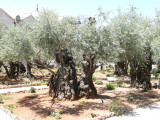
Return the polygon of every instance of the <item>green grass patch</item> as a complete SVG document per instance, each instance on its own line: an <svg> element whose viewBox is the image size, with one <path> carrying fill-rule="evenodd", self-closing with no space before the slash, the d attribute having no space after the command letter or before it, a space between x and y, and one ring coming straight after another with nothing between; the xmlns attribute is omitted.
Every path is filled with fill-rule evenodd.
<svg viewBox="0 0 160 120"><path fill-rule="evenodd" d="M107 83L109 84L106 84L106 88L109 90L111 90L115 89L116 85L111 83Z"/></svg>
<svg viewBox="0 0 160 120"><path fill-rule="evenodd" d="M3 102L5 100L10 99L10 97L0 97L0 102Z"/></svg>

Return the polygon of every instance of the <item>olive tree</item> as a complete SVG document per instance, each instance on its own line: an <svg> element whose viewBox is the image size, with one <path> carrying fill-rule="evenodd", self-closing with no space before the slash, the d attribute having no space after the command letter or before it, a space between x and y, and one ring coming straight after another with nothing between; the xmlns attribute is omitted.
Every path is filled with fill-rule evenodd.
<svg viewBox="0 0 160 120"><path fill-rule="evenodd" d="M70 47L72 46L71 41L71 40L75 38L75 32L74 32L76 28L75 23L76 23L76 19L72 17L64 17L60 20L58 15L51 11L46 10L42 12L37 22L35 22L35 23L31 29L33 30L31 36L32 34L32 39L35 57L38 61L38 63L42 65L43 61L45 62L46 61L55 59L59 66L57 73L55 73L50 69L46 67L52 74L52 75L49 82L49 88L50 88L49 92L53 97L54 98L65 99L69 99L73 100L77 98L77 80L76 75L75 64L72 57L70 53Z"/></svg>
<svg viewBox="0 0 160 120"><path fill-rule="evenodd" d="M144 81L146 89L150 89L151 87L150 78L150 74L152 62L151 53L151 42L153 39L152 29L153 29L152 25L151 20L137 13L135 8L133 7L131 7L131 8L128 12L124 13L120 13L112 19L111 26L111 34L112 40L113 38L115 42L114 43L117 49L118 49L115 55L118 59L118 61L128 61L130 64L131 69L130 73L131 81L131 86L134 87L135 87L137 82L143 83Z"/></svg>
<svg viewBox="0 0 160 120"><path fill-rule="evenodd" d="M21 68L22 72L25 72L25 70L24 66L20 63L24 60L29 60L30 58L33 54L33 50L31 46L31 44L29 40L29 35L26 28L24 27L18 26L16 27L11 27L6 29L1 39L0 40L0 56L1 61L6 62L8 62L10 66L10 70L9 71L5 65L4 67L5 69L8 77L13 78L14 78L18 75L20 71L19 71Z"/></svg>
<svg viewBox="0 0 160 120"><path fill-rule="evenodd" d="M81 24L77 25L76 35L76 39L73 40L73 49L77 52L74 52L78 55L75 55L77 59L80 59L82 66L83 71L81 75L79 80L79 84L78 88L79 96L81 97L85 96L87 98L95 98L97 94L97 91L93 83L92 78L93 74L97 68L98 66L97 62L106 61L110 59L106 57L108 57L111 50L110 42L109 35L110 34L109 29L106 29L104 28L102 23L104 23L108 21L108 19L103 19L103 18L108 16L108 14L103 15L105 14L100 13L98 17L95 17L83 18L83 20L81 20Z"/></svg>

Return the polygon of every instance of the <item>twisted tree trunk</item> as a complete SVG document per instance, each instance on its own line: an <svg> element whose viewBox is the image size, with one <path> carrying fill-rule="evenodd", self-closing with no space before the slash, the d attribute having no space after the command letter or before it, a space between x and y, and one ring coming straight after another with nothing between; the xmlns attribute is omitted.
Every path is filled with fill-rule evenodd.
<svg viewBox="0 0 160 120"><path fill-rule="evenodd" d="M138 68L138 62L135 60L133 60L130 64L130 69L131 67L130 71L131 85L132 89L134 87L136 87L137 80Z"/></svg>
<svg viewBox="0 0 160 120"><path fill-rule="evenodd" d="M123 61L121 62L117 62L115 65L115 74L119 76L123 75L127 75L128 73L127 74L128 66L128 62L127 61Z"/></svg>
<svg viewBox="0 0 160 120"><path fill-rule="evenodd" d="M56 74L51 76L49 83L49 93L52 94L53 98L63 99L74 100L78 97L77 90L77 82L76 73L75 64L72 57L70 56L68 51L67 50L63 50L59 51L56 51L55 54L57 63L61 64Z"/></svg>
<svg viewBox="0 0 160 120"><path fill-rule="evenodd" d="M146 89L151 89L152 87L150 80L151 77L150 72L152 69L152 55L150 51L148 52L146 52L146 60L145 65L142 65L136 61L136 59L133 60L130 64L131 69L130 71L131 83L131 87L136 87L137 84L143 84L143 88Z"/></svg>
<svg viewBox="0 0 160 120"><path fill-rule="evenodd" d="M93 73L94 73L96 68L98 67L94 62L95 56L93 55L88 56L84 55L83 54L83 59L82 64L83 72L80 77L78 90L79 92L79 96L82 97L91 98L95 98L97 94L97 91L93 83L92 79Z"/></svg>

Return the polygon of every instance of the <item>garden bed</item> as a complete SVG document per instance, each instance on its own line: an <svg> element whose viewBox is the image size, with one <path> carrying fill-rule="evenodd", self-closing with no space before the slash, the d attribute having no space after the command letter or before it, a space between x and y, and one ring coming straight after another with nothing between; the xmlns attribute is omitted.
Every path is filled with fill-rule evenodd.
<svg viewBox="0 0 160 120"><path fill-rule="evenodd" d="M127 83L123 83L125 84L121 87L117 87L113 90L107 90L105 84L101 85L96 85L96 87L98 91L98 95L96 99L87 99L83 98L75 101L67 101L53 100L48 94L48 89L44 89L36 91L36 93L23 92L15 93L10 93L3 95L0 96L1 98L5 98L0 104L0 105L6 107L4 108L9 108L9 106L12 106L11 111L15 114L25 119L26 120L47 120L56 119L57 115L62 119L65 120L74 119L72 120L85 119L87 118L90 119L99 115L102 115L102 113L106 114L112 112L116 112L115 115L121 114L126 111L129 111L138 107L140 107L156 101L160 101L160 91L157 89L153 89L149 91L146 92L141 89L133 89L129 88L129 84ZM58 114L58 112L62 110L62 114ZM56 116L56 117L53 116L54 112Z"/></svg>

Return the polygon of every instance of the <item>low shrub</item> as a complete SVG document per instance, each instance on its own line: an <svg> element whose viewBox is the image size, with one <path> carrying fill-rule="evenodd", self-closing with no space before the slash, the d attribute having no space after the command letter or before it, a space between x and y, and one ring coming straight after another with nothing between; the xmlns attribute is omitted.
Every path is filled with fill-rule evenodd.
<svg viewBox="0 0 160 120"><path fill-rule="evenodd" d="M106 84L106 88L109 90L111 90L115 89L116 85L109 83L110 84Z"/></svg>
<svg viewBox="0 0 160 120"><path fill-rule="evenodd" d="M100 85L104 84L103 83L101 80L97 80L96 79L95 84Z"/></svg>
<svg viewBox="0 0 160 120"><path fill-rule="evenodd" d="M14 105L13 104L9 104L8 106L7 104L7 110L8 108L11 112L12 113L13 113Z"/></svg>
<svg viewBox="0 0 160 120"><path fill-rule="evenodd" d="M118 75L114 74L113 77L118 77Z"/></svg>
<svg viewBox="0 0 160 120"><path fill-rule="evenodd" d="M117 87L123 87L124 85L124 80L118 80Z"/></svg>
<svg viewBox="0 0 160 120"><path fill-rule="evenodd" d="M61 119L61 115L63 112L64 111L60 110L56 113L52 112L51 113L50 115L56 118L57 119Z"/></svg>
<svg viewBox="0 0 160 120"><path fill-rule="evenodd" d="M130 101L134 101L134 97L133 96L129 96L128 100Z"/></svg>
<svg viewBox="0 0 160 120"><path fill-rule="evenodd" d="M122 115L124 112L125 111L121 109L121 102L119 101L114 100L108 104L108 107L109 111L113 112L117 115Z"/></svg>
<svg viewBox="0 0 160 120"><path fill-rule="evenodd" d="M110 74L106 74L107 77L110 77L112 75Z"/></svg>
<svg viewBox="0 0 160 120"><path fill-rule="evenodd" d="M37 90L33 87L31 87L29 91L29 93L35 93L36 91Z"/></svg>
<svg viewBox="0 0 160 120"><path fill-rule="evenodd" d="M94 118L100 115L98 114L91 113L91 117Z"/></svg>

